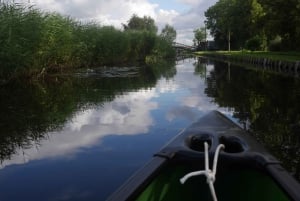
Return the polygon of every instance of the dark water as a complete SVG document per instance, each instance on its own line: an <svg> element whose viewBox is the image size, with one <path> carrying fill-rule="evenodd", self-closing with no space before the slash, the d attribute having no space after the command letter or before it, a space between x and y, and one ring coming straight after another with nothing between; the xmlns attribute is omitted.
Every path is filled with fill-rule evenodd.
<svg viewBox="0 0 300 201"><path fill-rule="evenodd" d="M175 63L164 63L150 67L129 67L125 69L86 70L73 74L51 79L44 83L36 82L29 84L18 83L0 87L0 158L1 162L0 177L0 199L5 201L24 200L104 200L135 171L151 158L156 151L181 130L210 110L217 109L248 129L256 132L255 137L269 148L298 179L300 178L300 79L244 68L198 58L200 59L189 59Z"/></svg>

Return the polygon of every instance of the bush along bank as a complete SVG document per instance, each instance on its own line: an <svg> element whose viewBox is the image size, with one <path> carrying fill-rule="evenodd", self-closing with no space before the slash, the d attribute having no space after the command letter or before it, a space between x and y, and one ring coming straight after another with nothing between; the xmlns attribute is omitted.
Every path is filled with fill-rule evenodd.
<svg viewBox="0 0 300 201"><path fill-rule="evenodd" d="M209 57L215 59L224 61L229 62L240 65L245 65L257 68L258 69L270 71L274 72L279 73L287 74L292 76L299 77L300 75L300 56L298 60L293 59L293 60L281 58L272 58L265 56L262 55L260 56L248 54L235 54L237 53L230 54L230 52L204 52L200 53L196 53L197 55Z"/></svg>
<svg viewBox="0 0 300 201"><path fill-rule="evenodd" d="M162 57L174 57L175 53L170 43L166 42L162 43L163 39L154 32L143 30L126 30L122 31L111 26L101 26L96 23L81 23L69 17L63 16L57 13L46 13L34 8L22 5L0 4L0 26L2 31L0 33L0 40L1 44L0 49L0 80L2 83L20 77L37 78L49 72L58 72L70 69L82 67L89 67L105 65L122 65L140 62L144 63L146 59L158 55Z"/></svg>

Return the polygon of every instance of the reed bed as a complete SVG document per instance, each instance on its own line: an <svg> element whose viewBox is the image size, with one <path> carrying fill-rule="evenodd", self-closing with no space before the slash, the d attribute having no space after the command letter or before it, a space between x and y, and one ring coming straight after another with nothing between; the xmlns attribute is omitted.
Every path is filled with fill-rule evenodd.
<svg viewBox="0 0 300 201"><path fill-rule="evenodd" d="M2 82L22 76L29 77L39 77L44 74L51 72L59 72L68 69L83 67L89 67L105 65L122 65L135 62L144 62L156 56L163 57L171 57L175 55L170 43L167 43L154 33L143 31L137 31L131 30L127 31L119 30L111 26L102 26L95 22L85 23L77 21L67 16L63 16L57 13L44 12L36 8L24 5L6 4L1 3L0 7L0 81Z"/></svg>

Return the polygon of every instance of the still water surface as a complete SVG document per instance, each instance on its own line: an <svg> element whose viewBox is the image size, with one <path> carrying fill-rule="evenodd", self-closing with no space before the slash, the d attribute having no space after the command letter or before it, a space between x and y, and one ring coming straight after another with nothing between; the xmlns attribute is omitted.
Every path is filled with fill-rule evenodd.
<svg viewBox="0 0 300 201"><path fill-rule="evenodd" d="M219 110L246 128L256 132L255 137L269 148L273 154L283 160L285 166L299 178L300 122L300 79L247 69L205 59L194 58L169 64L164 64L164 68L152 68L148 69L131 67L124 71L116 69L104 71L90 70L66 76L63 80L44 83L34 83L29 86L18 84L1 88L0 155L1 159L0 180L0 199L5 201L24 200L104 200L133 173L152 157L154 153L177 133L210 110Z"/></svg>

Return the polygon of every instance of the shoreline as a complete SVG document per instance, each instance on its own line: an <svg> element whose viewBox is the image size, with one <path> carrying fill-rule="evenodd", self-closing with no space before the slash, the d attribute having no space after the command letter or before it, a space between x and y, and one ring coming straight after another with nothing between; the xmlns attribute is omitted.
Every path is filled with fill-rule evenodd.
<svg viewBox="0 0 300 201"><path fill-rule="evenodd" d="M257 69L270 71L279 73L286 74L297 77L300 77L300 53L297 54L266 52L248 52L236 51L232 52L222 51L218 51L216 52L195 52L194 54L197 56L203 56L227 62L231 62L235 64L242 65L249 65ZM299 54L299 58L298 55Z"/></svg>

